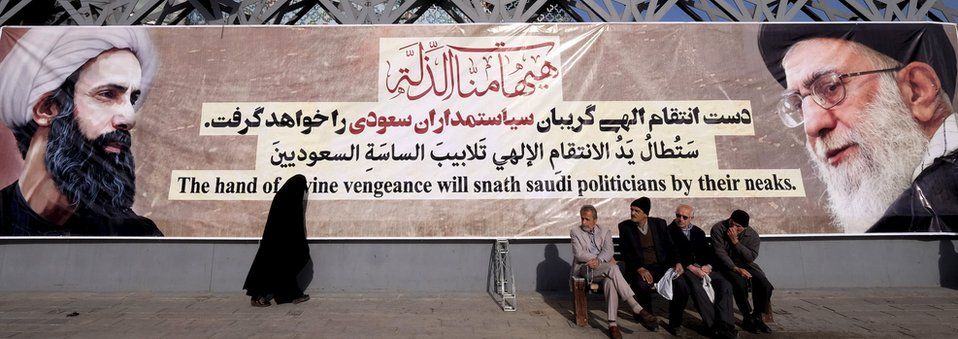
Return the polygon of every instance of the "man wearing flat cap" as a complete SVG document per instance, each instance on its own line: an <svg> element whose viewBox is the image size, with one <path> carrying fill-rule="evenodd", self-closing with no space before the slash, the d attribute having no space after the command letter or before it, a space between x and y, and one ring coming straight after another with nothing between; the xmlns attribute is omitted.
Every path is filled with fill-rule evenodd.
<svg viewBox="0 0 958 339"><path fill-rule="evenodd" d="M13 132L23 163L22 171L17 180L0 191L0 235L29 236L83 235L162 236L161 232L151 220L137 215L131 210L135 195L135 175L130 132L135 126L137 109L153 78L156 64L152 45L145 30L141 28L44 27L40 28L4 28L0 41L0 119Z"/></svg>
<svg viewBox="0 0 958 339"><path fill-rule="evenodd" d="M833 218L847 233L927 231L936 232L955 232L958 228L958 123L952 104L956 85L956 62L954 46L943 25L903 23L887 24L765 24L759 34L759 47L768 69L785 89L777 109L782 121L789 127L804 126L807 150L828 193L828 207Z"/></svg>
<svg viewBox="0 0 958 339"><path fill-rule="evenodd" d="M712 226L710 233L715 254L715 267L731 284L733 297L743 317L742 328L747 331L755 333L759 332L770 333L771 329L764 323L762 315L768 307L773 289L762 269L755 261L759 255L760 241L758 233L749 226L750 215L746 212L741 210L735 210L728 219L719 222ZM751 288L753 305L749 304L748 295Z"/></svg>
<svg viewBox="0 0 958 339"><path fill-rule="evenodd" d="M684 271L684 267L678 261L677 250L672 241L665 220L649 216L651 205L650 198L642 197L630 203L630 219L620 222L618 226L620 239L620 251L626 268L624 275L629 282L636 294L637 299L644 309L652 310L651 295L656 292L654 287L670 268L673 268L676 275L681 275ZM674 302L670 304L668 330L673 333L679 332L684 312L684 306ZM684 279L672 279L673 299L678 300L688 299L689 289Z"/></svg>

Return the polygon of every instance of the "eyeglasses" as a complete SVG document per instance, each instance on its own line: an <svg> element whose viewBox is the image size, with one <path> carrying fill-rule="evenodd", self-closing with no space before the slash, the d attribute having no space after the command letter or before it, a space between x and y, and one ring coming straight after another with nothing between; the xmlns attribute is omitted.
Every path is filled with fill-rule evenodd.
<svg viewBox="0 0 958 339"><path fill-rule="evenodd" d="M692 217L688 216L687 216L677 213L676 212L675 216L677 219L686 220L690 219Z"/></svg>
<svg viewBox="0 0 958 339"><path fill-rule="evenodd" d="M803 101L806 97L811 96L814 102L824 109L829 109L842 103L846 96L846 89L842 79L853 77L884 72L898 71L902 68L900 67L858 72L839 74L834 72L830 72L815 78L810 87L811 93L803 95L797 92L784 94L780 102L778 109L779 116L784 124L789 128L798 127L804 123L805 119L802 108Z"/></svg>

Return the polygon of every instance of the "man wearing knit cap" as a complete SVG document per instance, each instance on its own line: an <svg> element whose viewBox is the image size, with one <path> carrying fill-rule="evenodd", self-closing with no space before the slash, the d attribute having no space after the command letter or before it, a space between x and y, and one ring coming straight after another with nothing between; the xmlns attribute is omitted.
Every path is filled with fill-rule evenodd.
<svg viewBox="0 0 958 339"><path fill-rule="evenodd" d="M951 232L958 230L958 121L952 105L958 73L954 46L943 25L927 23L854 24L765 24L759 35L759 47L769 71L785 89L777 108L780 117L787 127L804 126L807 150L828 193L828 207L833 218L847 233L924 231Z"/></svg>
<svg viewBox="0 0 958 339"><path fill-rule="evenodd" d="M156 64L152 45L145 30L141 28L42 27L4 29L0 41L0 119L14 134L24 166L18 179L0 191L0 235L89 235L158 236L163 235L151 220L137 215L131 209L135 195L135 175L130 132L135 126L137 110L153 78Z"/></svg>
<svg viewBox="0 0 958 339"><path fill-rule="evenodd" d="M758 264L754 262L759 253L760 241L759 235L753 228L749 227L749 215L745 211L735 210L728 219L719 222L711 227L711 237L716 256L715 266L732 285L733 295L740 312L743 316L742 327L745 331L770 333L771 329L764 323L762 315L768 307L773 288ZM754 308L749 304L748 297L749 285L751 289Z"/></svg>
<svg viewBox="0 0 958 339"><path fill-rule="evenodd" d="M618 226L621 244L620 249L626 269L624 274L635 292L638 301L644 309L651 311L651 295L655 292L654 287L657 281L661 279L669 268L674 268L676 274L681 275L684 270L677 257L676 249L672 242L665 220L648 216L651 206L650 198L643 197L633 201L630 206L630 219L621 222ZM684 310L684 306L680 308L678 303L670 303L669 318L669 331L674 333L680 329L676 325L681 323ZM684 279L676 279L672 281L673 299L687 299L689 291Z"/></svg>

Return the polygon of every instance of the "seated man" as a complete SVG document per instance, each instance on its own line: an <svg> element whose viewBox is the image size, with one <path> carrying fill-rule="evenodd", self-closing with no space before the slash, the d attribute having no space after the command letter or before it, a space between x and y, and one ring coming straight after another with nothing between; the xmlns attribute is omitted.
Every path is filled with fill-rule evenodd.
<svg viewBox="0 0 958 339"><path fill-rule="evenodd" d="M718 338L735 338L737 334L734 325L732 302L732 291L729 282L723 278L721 274L712 269L713 251L702 229L692 223L693 216L693 207L686 205L679 205L676 210L674 220L668 227L671 238L676 248L679 263L684 266L686 273L679 277L687 283L694 304L698 310L704 324L710 334ZM703 285L703 281L707 275L710 279L714 293L714 303L709 297ZM673 298L672 303L679 307L684 308L689 298ZM678 333L682 322L668 324L673 333Z"/></svg>
<svg viewBox="0 0 958 339"><path fill-rule="evenodd" d="M676 261L675 249L669 234L665 220L648 216L651 204L649 198L643 197L632 202L630 207L631 219L623 221L618 225L621 242L620 251L626 267L625 275L636 293L639 303L647 310L652 311L651 296L655 292L654 287L668 269L674 267L676 274L681 275L683 271L682 265ZM688 288L684 279L675 279L672 283L673 299L688 299ZM675 303L671 303L669 313L669 324L675 324L680 323L684 310L684 304L680 307Z"/></svg>
<svg viewBox="0 0 958 339"><path fill-rule="evenodd" d="M771 329L762 321L762 314L768 307L773 287L769 282L758 264L754 262L759 253L760 241L758 233L753 229L749 227L749 216L745 211L735 210L728 219L713 225L711 229L711 237L716 256L715 263L725 278L731 282L734 297L739 309L743 316L742 328L750 332L759 332L770 333ZM747 294L751 286L754 309L749 304Z"/></svg>
<svg viewBox="0 0 958 339"><path fill-rule="evenodd" d="M623 299L629 304L636 320L648 327L652 326L656 321L653 315L645 310L636 302L634 295L619 269L613 257L613 248L612 235L609 229L597 225L597 212L594 206L586 205L580 209L581 225L573 228L570 232L574 261L572 273L576 276L590 279L594 282L602 282L604 286L604 294L608 304L608 313L609 335L614 338L622 338L616 322L619 298Z"/></svg>

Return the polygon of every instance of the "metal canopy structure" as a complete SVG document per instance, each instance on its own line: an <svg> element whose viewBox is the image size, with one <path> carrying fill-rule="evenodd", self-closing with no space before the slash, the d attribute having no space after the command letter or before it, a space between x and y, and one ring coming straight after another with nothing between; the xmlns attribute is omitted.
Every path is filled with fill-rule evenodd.
<svg viewBox="0 0 958 339"><path fill-rule="evenodd" d="M958 22L958 1L954 0L239 0L0 0L0 25L279 25L358 24L459 23L550 22L633 22L674 21L741 22L790 21L919 21Z"/></svg>

